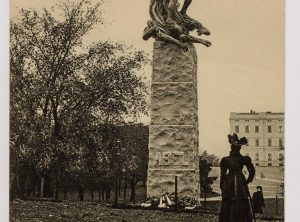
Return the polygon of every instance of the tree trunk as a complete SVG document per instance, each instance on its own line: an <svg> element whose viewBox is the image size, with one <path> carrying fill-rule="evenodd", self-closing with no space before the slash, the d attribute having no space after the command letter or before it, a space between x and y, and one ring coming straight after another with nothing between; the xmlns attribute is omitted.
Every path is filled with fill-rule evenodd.
<svg viewBox="0 0 300 222"><path fill-rule="evenodd" d="M9 188L10 193L9 198L10 196L10 201L13 201L15 198L17 194L16 187L16 181L17 183L16 179L16 175L14 175L10 177L13 177L12 182L10 184L10 190Z"/></svg>
<svg viewBox="0 0 300 222"><path fill-rule="evenodd" d="M102 184L101 186L102 188L102 201L106 201L105 197L106 193L106 190L105 185Z"/></svg>
<svg viewBox="0 0 300 222"><path fill-rule="evenodd" d="M125 200L126 199L127 189L127 173L126 171L124 184L123 195L123 199Z"/></svg>
<svg viewBox="0 0 300 222"><path fill-rule="evenodd" d="M118 190L119 194L118 195L120 198L121 194L121 188L122 180L123 179L119 178L118 183Z"/></svg>
<svg viewBox="0 0 300 222"><path fill-rule="evenodd" d="M59 172L57 169L55 181L54 196L55 200L58 200L59 198Z"/></svg>
<svg viewBox="0 0 300 222"><path fill-rule="evenodd" d="M22 197L22 199L25 195L26 182L26 178L27 176L25 172L23 173L22 173L20 177L20 182L19 180L20 184L19 186L20 188L20 197Z"/></svg>
<svg viewBox="0 0 300 222"><path fill-rule="evenodd" d="M59 190L58 183L56 180L55 193L55 200L58 200L59 198Z"/></svg>
<svg viewBox="0 0 300 222"><path fill-rule="evenodd" d="M40 198L43 198L44 194L44 178L45 177L41 176L40 190Z"/></svg>
<svg viewBox="0 0 300 222"><path fill-rule="evenodd" d="M119 189L118 190L119 187L118 186L119 182L118 184L119 181L117 177L115 180L115 196L114 203L117 204L118 203L118 199Z"/></svg>
<svg viewBox="0 0 300 222"><path fill-rule="evenodd" d="M136 180L135 175L132 175L131 180L131 192L130 201L132 201L135 205L136 192L135 194L136 189L135 191Z"/></svg>
<svg viewBox="0 0 300 222"><path fill-rule="evenodd" d="M91 199L93 202L94 198L94 189L92 187L91 192Z"/></svg>
<svg viewBox="0 0 300 222"><path fill-rule="evenodd" d="M52 96L50 99L53 113L52 111L54 122L54 137L56 141L55 145L54 143L55 149L59 149L56 147L58 146L57 141L59 140L60 134L60 124L58 116L58 103L57 99L55 100ZM59 190L59 180L60 174L59 176L60 171L59 170L59 166L57 166L56 171L57 171L56 173L55 190L55 200L58 200Z"/></svg>
<svg viewBox="0 0 300 222"><path fill-rule="evenodd" d="M102 202L102 187L100 184L98 191L98 198L99 202Z"/></svg>
<svg viewBox="0 0 300 222"><path fill-rule="evenodd" d="M64 200L67 200L67 190L65 188L64 193Z"/></svg>
<svg viewBox="0 0 300 222"><path fill-rule="evenodd" d="M82 187L80 185L78 188L78 192L80 201L83 201L84 199L84 191Z"/></svg>
<svg viewBox="0 0 300 222"><path fill-rule="evenodd" d="M10 196L9 194L10 201L14 200L17 196L18 198L20 194L19 185L19 178L20 174L19 165L19 156L17 152L13 152L10 156L10 171L13 173L10 173L10 187L9 192L10 190ZM15 143L16 147L18 147L17 143L16 145Z"/></svg>
<svg viewBox="0 0 300 222"><path fill-rule="evenodd" d="M107 202L110 201L111 188L110 187L106 187L106 200Z"/></svg>

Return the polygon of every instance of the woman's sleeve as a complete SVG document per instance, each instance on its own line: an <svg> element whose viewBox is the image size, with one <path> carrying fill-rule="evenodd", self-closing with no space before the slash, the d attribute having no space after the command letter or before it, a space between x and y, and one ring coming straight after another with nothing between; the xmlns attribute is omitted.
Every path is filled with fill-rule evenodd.
<svg viewBox="0 0 300 222"><path fill-rule="evenodd" d="M225 158L223 158L220 163L221 176L220 177L220 186L221 190L223 190L225 178L226 177L227 169Z"/></svg>
<svg viewBox="0 0 300 222"><path fill-rule="evenodd" d="M246 156L245 157L245 165L249 173L249 175L246 182L247 182L247 184L251 183L253 181L255 174L255 170L254 166L250 157Z"/></svg>

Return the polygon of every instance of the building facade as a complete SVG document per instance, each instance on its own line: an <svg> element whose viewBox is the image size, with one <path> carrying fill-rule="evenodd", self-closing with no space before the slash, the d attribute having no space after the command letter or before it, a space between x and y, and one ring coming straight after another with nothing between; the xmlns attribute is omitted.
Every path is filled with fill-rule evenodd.
<svg viewBox="0 0 300 222"><path fill-rule="evenodd" d="M250 113L230 113L230 130L231 134L236 133L240 137L246 137L248 140L248 144L241 149L241 154L250 156L253 162L257 166L283 166L284 162L284 113L261 112L255 113L257 112L251 110Z"/></svg>

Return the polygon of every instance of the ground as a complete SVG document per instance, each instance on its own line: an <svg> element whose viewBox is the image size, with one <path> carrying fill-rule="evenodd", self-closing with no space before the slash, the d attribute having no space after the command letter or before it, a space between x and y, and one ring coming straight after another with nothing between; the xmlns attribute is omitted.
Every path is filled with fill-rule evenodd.
<svg viewBox="0 0 300 222"><path fill-rule="evenodd" d="M23 201L18 200L12 202L10 208L10 222L95 222L99 221L104 222L162 222L160 221L169 222L183 222L187 221L192 222L206 222L204 221L214 222L218 220L218 216L216 214L204 213L186 213L166 212L155 210L134 210L114 209L107 205L102 205L90 202L80 202L76 201L70 202L66 201L60 202L45 202ZM260 222L265 220L256 220ZM271 220L275 222L280 220Z"/></svg>

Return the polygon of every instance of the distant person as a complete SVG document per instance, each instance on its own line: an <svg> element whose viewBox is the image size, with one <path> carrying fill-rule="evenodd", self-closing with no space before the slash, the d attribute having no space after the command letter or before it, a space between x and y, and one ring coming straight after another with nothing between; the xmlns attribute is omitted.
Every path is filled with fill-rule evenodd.
<svg viewBox="0 0 300 222"><path fill-rule="evenodd" d="M264 199L262 188L261 186L257 186L257 190L258 191L254 192L253 197L253 209L254 213L259 213L263 214L263 208L265 208L265 204Z"/></svg>
<svg viewBox="0 0 300 222"><path fill-rule="evenodd" d="M222 193L222 201L220 214L219 218L219 222L252 222L254 218L254 215L252 211L250 196L248 185L253 179L255 175L255 169L249 156L243 156L239 153L242 145L246 145L248 142L245 137L239 139L237 135L233 134L234 135L228 135L229 142L231 145L231 151L229 156L222 159L220 163L221 173L220 182L220 186ZM249 173L247 180L242 171L245 165Z"/></svg>

